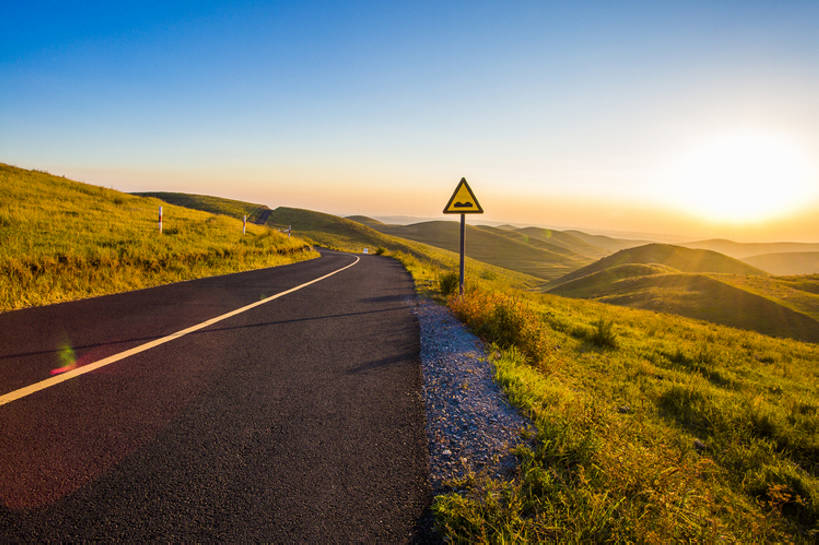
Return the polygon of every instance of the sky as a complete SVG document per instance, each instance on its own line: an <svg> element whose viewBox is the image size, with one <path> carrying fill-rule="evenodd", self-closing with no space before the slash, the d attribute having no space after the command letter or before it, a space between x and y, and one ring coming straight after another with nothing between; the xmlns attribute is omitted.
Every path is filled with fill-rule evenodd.
<svg viewBox="0 0 819 545"><path fill-rule="evenodd" d="M486 212L479 220L699 238L819 241L819 2L744 2L207 2L19 2L4 6L0 33L0 161L126 191L178 191L216 195L276 206L293 206L347 215L438 217L460 178L466 177Z"/></svg>

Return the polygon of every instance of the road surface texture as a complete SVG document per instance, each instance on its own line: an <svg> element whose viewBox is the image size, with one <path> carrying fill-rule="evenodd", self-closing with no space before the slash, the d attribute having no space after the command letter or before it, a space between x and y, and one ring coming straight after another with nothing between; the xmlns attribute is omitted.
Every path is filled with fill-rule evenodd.
<svg viewBox="0 0 819 545"><path fill-rule="evenodd" d="M187 335L0 406L0 542L159 542L397 543L427 540L421 521L430 496L419 356L419 336L411 278L394 259L363 255L356 265L321 281ZM88 364L265 298L353 263L355 256L325 251L320 259L281 267L192 281L123 294L0 314L0 396L38 382L66 368Z"/></svg>

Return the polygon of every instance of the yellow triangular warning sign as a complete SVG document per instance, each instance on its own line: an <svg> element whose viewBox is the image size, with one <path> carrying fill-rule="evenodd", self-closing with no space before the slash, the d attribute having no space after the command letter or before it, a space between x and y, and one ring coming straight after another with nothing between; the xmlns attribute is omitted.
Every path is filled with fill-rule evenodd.
<svg viewBox="0 0 819 545"><path fill-rule="evenodd" d="M448 202L443 211L444 214L456 213L460 214L465 213L483 213L483 210L474 194L468 184L465 178L462 178Z"/></svg>

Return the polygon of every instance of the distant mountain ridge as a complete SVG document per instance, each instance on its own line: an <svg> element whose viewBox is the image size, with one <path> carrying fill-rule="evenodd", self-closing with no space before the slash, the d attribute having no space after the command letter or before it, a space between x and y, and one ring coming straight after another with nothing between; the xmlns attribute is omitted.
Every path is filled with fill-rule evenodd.
<svg viewBox="0 0 819 545"><path fill-rule="evenodd" d="M552 283L549 292L557 295L595 300L606 303L671 313L782 337L789 337L811 342L819 342L819 296L811 291L813 283L799 276L792 280L769 277L766 273L743 262L716 252L661 244L648 244L640 247L623 250L561 277Z"/></svg>
<svg viewBox="0 0 819 545"><path fill-rule="evenodd" d="M557 286L565 283L603 270L616 265L629 264L656 264L665 265L682 272L705 272L762 275L768 274L743 262L711 250L692 249L667 244L651 243L641 246L621 250L594 263L571 272L553 282L551 286Z"/></svg>
<svg viewBox="0 0 819 545"><path fill-rule="evenodd" d="M677 245L695 249L706 249L716 251L735 258L744 260L756 255L803 252L819 252L819 243L776 242L774 243L740 243L724 239L711 239L682 243Z"/></svg>
<svg viewBox="0 0 819 545"><path fill-rule="evenodd" d="M819 251L815 252L789 252L765 254L748 257L743 259L743 261L775 275L793 275L814 274L819 273Z"/></svg>

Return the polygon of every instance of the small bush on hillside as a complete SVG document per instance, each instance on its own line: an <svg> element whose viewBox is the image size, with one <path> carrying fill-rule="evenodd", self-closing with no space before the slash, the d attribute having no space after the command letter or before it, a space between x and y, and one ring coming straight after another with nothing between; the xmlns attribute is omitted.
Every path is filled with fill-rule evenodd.
<svg viewBox="0 0 819 545"><path fill-rule="evenodd" d="M616 335L613 331L613 322L610 320L605 320L602 317L592 324L594 328L588 338L591 343L602 348L617 348L617 343Z"/></svg>
<svg viewBox="0 0 819 545"><path fill-rule="evenodd" d="M458 273L454 272L449 272L442 275L439 280L439 287L441 294L447 297L457 292L459 288L460 277Z"/></svg>
<svg viewBox="0 0 819 545"><path fill-rule="evenodd" d="M386 249L383 247L378 247L375 252L375 255L382 255L385 253Z"/></svg>

